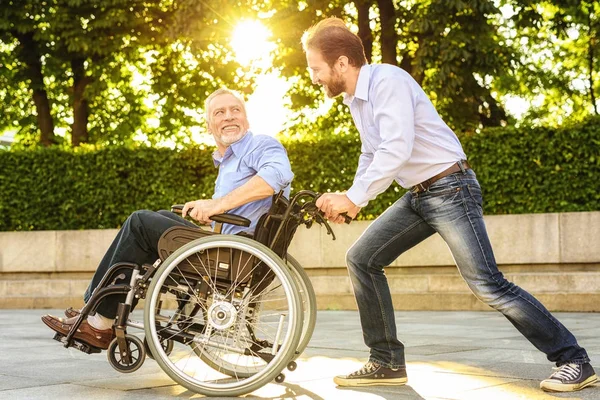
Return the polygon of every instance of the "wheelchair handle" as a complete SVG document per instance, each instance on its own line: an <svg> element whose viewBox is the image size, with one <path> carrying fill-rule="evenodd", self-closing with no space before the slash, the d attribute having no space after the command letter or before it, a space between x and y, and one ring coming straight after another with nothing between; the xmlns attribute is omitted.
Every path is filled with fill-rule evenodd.
<svg viewBox="0 0 600 400"><path fill-rule="evenodd" d="M343 212L345 213L339 214L344 217L344 221L346 224L350 224L353 220L352 218L347 215L347 213Z"/></svg>
<svg viewBox="0 0 600 400"><path fill-rule="evenodd" d="M339 215L344 217L344 221L346 224L350 224L353 220L353 218L349 217L346 212L340 214ZM314 197L315 202L322 194L320 193L314 192L315 198ZM322 216L323 215L325 214L321 212Z"/></svg>
<svg viewBox="0 0 600 400"><path fill-rule="evenodd" d="M223 213L221 214L216 214L211 216L210 219L218 223L223 223L228 224L245 227L249 227L251 223L250 219L234 214ZM184 206L183 204L171 205L171 211L181 215Z"/></svg>

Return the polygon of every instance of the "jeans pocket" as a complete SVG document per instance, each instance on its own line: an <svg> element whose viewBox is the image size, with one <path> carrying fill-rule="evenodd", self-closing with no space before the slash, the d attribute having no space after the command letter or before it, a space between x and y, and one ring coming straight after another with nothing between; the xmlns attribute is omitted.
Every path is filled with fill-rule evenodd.
<svg viewBox="0 0 600 400"><path fill-rule="evenodd" d="M442 178L433 183L425 192L424 194L429 197L433 197L444 196L452 195L460 192L461 188L461 183L459 179L453 174Z"/></svg>
<svg viewBox="0 0 600 400"><path fill-rule="evenodd" d="M483 198L481 189L479 185L477 184L467 184L467 188L469 195L470 199L475 203L480 213L480 215L483 215Z"/></svg>

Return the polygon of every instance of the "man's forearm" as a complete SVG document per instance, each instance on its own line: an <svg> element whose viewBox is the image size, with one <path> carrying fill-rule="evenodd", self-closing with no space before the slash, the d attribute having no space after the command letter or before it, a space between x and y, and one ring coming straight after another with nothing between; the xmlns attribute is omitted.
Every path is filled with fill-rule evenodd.
<svg viewBox="0 0 600 400"><path fill-rule="evenodd" d="M228 194L218 199L225 211L228 211L235 208L253 201L263 199L273 195L275 190L262 178L257 175L241 186L232 191Z"/></svg>

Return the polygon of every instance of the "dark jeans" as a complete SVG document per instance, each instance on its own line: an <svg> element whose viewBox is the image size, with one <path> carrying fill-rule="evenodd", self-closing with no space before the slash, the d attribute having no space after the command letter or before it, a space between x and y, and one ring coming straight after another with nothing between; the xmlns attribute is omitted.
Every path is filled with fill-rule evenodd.
<svg viewBox="0 0 600 400"><path fill-rule="evenodd" d="M589 361L586 351L578 345L575 338L540 302L527 292L506 279L498 269L487 234L482 213L482 198L480 186L473 171L469 170L465 173L455 173L436 181L427 191L417 194L407 193L375 220L348 251L346 259L358 306L365 344L370 348L370 359L388 367L397 368L405 365L404 345L397 338L394 310L384 267L390 264L401 254L435 233L439 233L450 249L461 276L478 299L502 313L535 347L546 354L548 359L560 366L568 362L581 364Z"/></svg>
<svg viewBox="0 0 600 400"><path fill-rule="evenodd" d="M134 212L128 217L101 261L84 296L84 301L87 303L95 289L111 266L120 262L127 262L139 264L152 264L159 258L157 247L160 236L168 229L174 226L186 226L198 228L198 226L169 211L162 210L157 212L146 210L140 210ZM102 300L96 310L101 315L108 318L115 318L119 302L125 302L125 295L113 295ZM124 282L129 283L131 272L127 272L125 280L116 282Z"/></svg>

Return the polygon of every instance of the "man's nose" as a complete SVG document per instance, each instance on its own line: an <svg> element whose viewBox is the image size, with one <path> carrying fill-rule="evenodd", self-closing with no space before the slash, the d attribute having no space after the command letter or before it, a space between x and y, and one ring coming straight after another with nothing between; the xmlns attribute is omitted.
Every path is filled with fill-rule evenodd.
<svg viewBox="0 0 600 400"><path fill-rule="evenodd" d="M233 119L234 115L233 114L230 110L226 110L225 113L225 118L226 120L230 120Z"/></svg>

